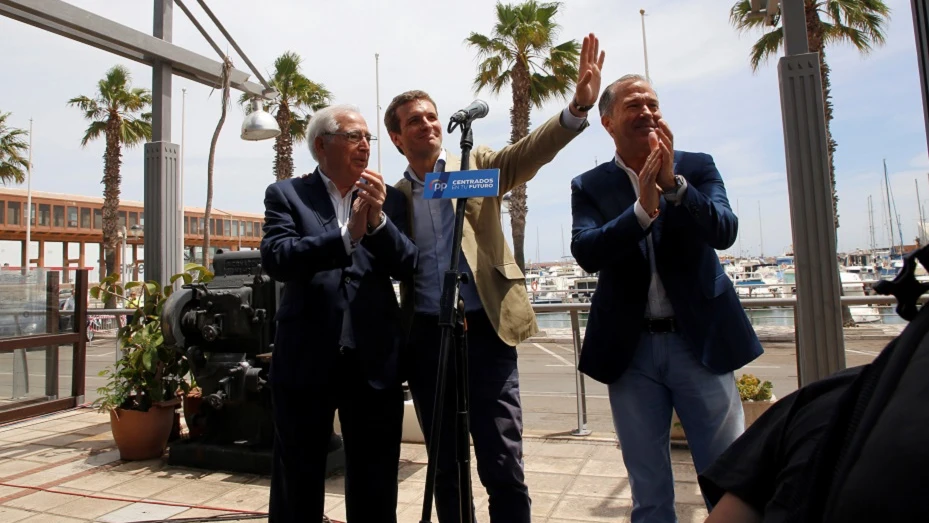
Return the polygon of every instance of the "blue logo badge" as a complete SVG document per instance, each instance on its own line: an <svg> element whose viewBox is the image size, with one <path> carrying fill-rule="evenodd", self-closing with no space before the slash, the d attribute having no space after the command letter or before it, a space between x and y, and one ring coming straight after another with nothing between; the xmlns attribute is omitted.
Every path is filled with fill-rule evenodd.
<svg viewBox="0 0 929 523"><path fill-rule="evenodd" d="M428 173L425 178L424 199L438 199L484 197L496 197L499 193L499 169L440 172Z"/></svg>

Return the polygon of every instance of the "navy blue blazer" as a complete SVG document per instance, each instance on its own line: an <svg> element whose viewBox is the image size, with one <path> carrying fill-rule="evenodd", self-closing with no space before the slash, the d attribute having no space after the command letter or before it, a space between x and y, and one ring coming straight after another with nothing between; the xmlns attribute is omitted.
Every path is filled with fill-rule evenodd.
<svg viewBox="0 0 929 523"><path fill-rule="evenodd" d="M629 365L642 333L651 276L645 238L651 231L657 270L674 311L677 324L697 359L713 372L722 373L737 369L758 357L763 350L734 290L733 284L721 267L716 251L729 248L737 240L738 220L730 208L722 178L710 155L675 151L675 172L687 180L688 188L679 206L661 199L659 215L648 230L643 230L634 213L635 191L627 174L611 160L573 179L571 183L573 219L571 253L586 272L599 272L599 281L593 297L578 369L598 381L612 384Z"/></svg>
<svg viewBox="0 0 929 523"><path fill-rule="evenodd" d="M400 353L405 333L401 327L400 310L391 280L412 278L416 268L418 250L402 231L407 227L406 197L398 190L388 185L383 210L387 217L385 226L375 234L364 236L351 257L346 252L334 208L318 170L308 176L289 179L272 184L266 189L264 234L260 246L263 268L273 279L284 283L276 317L277 327L271 367L271 380L291 386L301 385L310 380L325 380L331 375L338 356L344 310L350 310L355 347L364 375L373 387L382 388L400 383Z"/></svg>

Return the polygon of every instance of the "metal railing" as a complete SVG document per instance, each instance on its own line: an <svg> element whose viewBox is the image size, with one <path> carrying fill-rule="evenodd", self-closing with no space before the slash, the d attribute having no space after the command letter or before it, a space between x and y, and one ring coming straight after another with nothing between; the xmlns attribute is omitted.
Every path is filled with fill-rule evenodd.
<svg viewBox="0 0 929 523"><path fill-rule="evenodd" d="M570 432L575 436L586 436L592 433L587 427L586 390L583 374L577 370L582 346L579 312L589 312L591 304L587 303L562 303L560 304L531 304L535 313L553 313L566 312L570 314L575 367L574 367L577 402L577 428ZM739 299L744 309L748 309L768 307L779 307L792 308L795 316L797 299L792 297L789 298L751 298ZM844 296L840 298L842 305L897 305L897 299L892 296ZM929 302L929 295L923 295L917 303L923 304Z"/></svg>

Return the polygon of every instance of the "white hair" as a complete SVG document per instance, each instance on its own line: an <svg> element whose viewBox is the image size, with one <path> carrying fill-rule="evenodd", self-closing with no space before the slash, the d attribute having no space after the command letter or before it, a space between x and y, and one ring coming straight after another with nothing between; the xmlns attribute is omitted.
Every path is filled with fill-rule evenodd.
<svg viewBox="0 0 929 523"><path fill-rule="evenodd" d="M319 161L315 147L315 142L316 138L327 133L334 133L339 131L339 127L336 119L339 115L350 112L361 114L359 108L353 105L347 104L339 104L341 105L330 106L315 112L312 116L308 125L306 137L310 153L315 161Z"/></svg>

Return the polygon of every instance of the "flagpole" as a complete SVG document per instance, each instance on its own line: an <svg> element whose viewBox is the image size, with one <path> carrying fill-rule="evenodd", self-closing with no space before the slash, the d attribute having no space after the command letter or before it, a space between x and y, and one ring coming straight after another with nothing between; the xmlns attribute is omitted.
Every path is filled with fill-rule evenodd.
<svg viewBox="0 0 929 523"><path fill-rule="evenodd" d="M651 82L649 71L647 49L646 37L645 24L645 9L640 9L642 31L643 47L644 56L645 72L645 76L649 83Z"/></svg>
<svg viewBox="0 0 929 523"><path fill-rule="evenodd" d="M381 135L381 106L379 100L379 54L375 52L376 70L376 101L377 123L377 132L378 138L377 142L378 162L378 172L382 173L381 162L381 143L384 139Z"/></svg>
<svg viewBox="0 0 929 523"><path fill-rule="evenodd" d="M26 240L24 248L25 250L25 263L22 269L24 274L26 273L30 264L31 236L32 204L31 180L33 157L33 119L30 117L29 146L29 155L27 169L27 197L26 220Z"/></svg>

